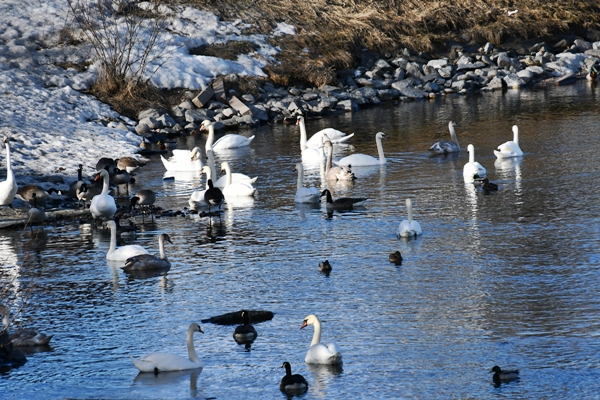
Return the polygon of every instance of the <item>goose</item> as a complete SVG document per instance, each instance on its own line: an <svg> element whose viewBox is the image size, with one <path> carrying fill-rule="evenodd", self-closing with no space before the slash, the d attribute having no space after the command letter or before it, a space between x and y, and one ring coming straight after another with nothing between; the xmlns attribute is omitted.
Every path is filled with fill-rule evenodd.
<svg viewBox="0 0 600 400"><path fill-rule="evenodd" d="M306 147L316 148L320 147L326 137L333 143L343 143L347 141L354 136L354 133L348 135L341 131L337 130L333 128L326 128L319 131L312 135L306 142ZM302 133L302 129L306 133L305 123L303 115L298 115L297 118L296 125L299 125Z"/></svg>
<svg viewBox="0 0 600 400"><path fill-rule="evenodd" d="M406 199L406 205L407 209L408 219L401 221L396 233L397 237L406 237L417 236L422 234L422 230L420 225L417 221L413 220L412 208L412 204L411 199Z"/></svg>
<svg viewBox="0 0 600 400"><path fill-rule="evenodd" d="M286 375L281 379L280 386L280 390L284 392L305 393L308 389L308 384L306 380L302 375L298 374L292 374L291 370L291 366L289 362L284 362L281 367L286 369Z"/></svg>
<svg viewBox="0 0 600 400"><path fill-rule="evenodd" d="M28 215L28 223L30 223L30 228L33 229L32 226L34 224L42 224L46 220L46 216L45 212L43 208L38 207L36 193L32 194L31 206L27 213ZM43 231L43 225L42 228Z"/></svg>
<svg viewBox="0 0 600 400"><path fill-rule="evenodd" d="M103 182L102 192L91 199L90 212L95 219L97 218L112 219L117 209L114 198L108 194L109 190L109 175L107 170L103 169L96 176L95 180L102 178Z"/></svg>
<svg viewBox="0 0 600 400"><path fill-rule="evenodd" d="M256 188L255 188L247 181L243 181L233 182L230 168L228 162L223 162L221 165L221 172L226 172L226 183L222 191L223 195L226 197L245 197L254 196L256 192Z"/></svg>
<svg viewBox="0 0 600 400"><path fill-rule="evenodd" d="M77 199L77 189L79 189L80 188L82 184L84 184L82 175L83 173L83 164L79 164L78 167L78 177L77 181L71 183L69 187L68 193L68 197L72 199Z"/></svg>
<svg viewBox="0 0 600 400"><path fill-rule="evenodd" d="M222 204L224 200L224 193L218 188L214 187L211 179L207 179L207 188L204 194L204 200L206 205L208 206L209 214L210 215L211 208L216 206L218 207L218 211L220 214L220 209Z"/></svg>
<svg viewBox="0 0 600 400"><path fill-rule="evenodd" d="M332 163L333 146L330 140L326 140L324 143L324 148L326 149L327 159L326 163L325 176L326 180L331 181L352 181L356 179L354 173L352 173L350 164L342 167L338 166L333 166Z"/></svg>
<svg viewBox="0 0 600 400"><path fill-rule="evenodd" d="M489 371L494 373L493 378L493 382L498 385L502 382L507 382L513 380L519 379L519 370L502 370L499 366L495 366Z"/></svg>
<svg viewBox="0 0 600 400"><path fill-rule="evenodd" d="M321 197L326 196L326 205L327 209L347 210L351 210L355 207L359 206L363 206L368 199L366 198L350 198L346 197L342 198L339 198L334 201L332 198L331 193L327 188L321 193Z"/></svg>
<svg viewBox="0 0 600 400"><path fill-rule="evenodd" d="M102 170L107 170L109 173L109 175L113 175L116 168L116 164L115 160L111 158L103 157L104 158L100 158L96 164L96 171L99 172Z"/></svg>
<svg viewBox="0 0 600 400"><path fill-rule="evenodd" d="M110 246L108 251L106 255L106 259L110 261L125 261L134 256L144 254L150 254L146 249L139 245L127 245L117 248L117 225L114 220L107 221L107 225L111 232Z"/></svg>
<svg viewBox="0 0 600 400"><path fill-rule="evenodd" d="M144 164L140 162L140 161L133 157L122 157L116 160L116 167L129 173L132 173L142 166L144 165Z"/></svg>
<svg viewBox="0 0 600 400"><path fill-rule="evenodd" d="M384 132L379 132L375 135L378 152L378 158L373 157L369 155L361 154L353 154L345 157L334 163L340 166L346 166L350 165L353 167L369 166L378 165L382 165L386 164L386 160L384 154L382 143L382 139L387 139Z"/></svg>
<svg viewBox="0 0 600 400"><path fill-rule="evenodd" d="M486 169L479 163L475 161L475 150L473 145L469 143L468 147L469 157L469 162L463 166L463 175L465 182L473 182L476 177L480 178L484 178L486 175Z"/></svg>
<svg viewBox="0 0 600 400"><path fill-rule="evenodd" d="M187 333L187 342L188 358L172 353L152 353L136 360L134 357L130 357L135 367L141 372L154 372L155 374L160 372L177 371L202 368L202 364L195 350L194 345L193 336L195 332L204 333L198 324L192 323L189 327Z"/></svg>
<svg viewBox="0 0 600 400"><path fill-rule="evenodd" d="M146 211L151 214L153 220L153 214L154 204L156 201L156 193L149 189L142 189L137 192L130 200L130 206L132 209L137 206L142 211L144 217Z"/></svg>
<svg viewBox="0 0 600 400"><path fill-rule="evenodd" d="M303 163L310 164L316 164L321 162L325 160L325 156L322 150L322 142L317 145L319 146L311 147L307 147L307 136L305 126L303 122L303 117L299 116L296 125L300 125L300 142L301 158ZM302 121L302 123L299 122Z"/></svg>
<svg viewBox="0 0 600 400"><path fill-rule="evenodd" d="M519 134L519 130L517 125L513 125L512 129L513 133L513 141L508 141L498 146L498 150L494 150L494 154L495 154L497 158L503 158L518 157L523 155L523 153L519 146L518 136Z"/></svg>
<svg viewBox="0 0 600 400"><path fill-rule="evenodd" d="M243 324L236 327L233 334L233 338L237 343L242 344L254 341L257 336L257 332L255 328L251 325L249 312L245 310L241 310L241 316L243 320Z"/></svg>
<svg viewBox="0 0 600 400"><path fill-rule="evenodd" d="M48 190L46 190L40 186L35 184L31 184L19 187L17 191L17 196L23 200L31 204L35 198L38 206L44 207L47 199L52 192L61 193L56 188L52 188Z"/></svg>
<svg viewBox="0 0 600 400"><path fill-rule="evenodd" d="M14 198L17 193L18 188L13 172L11 168L11 160L9 144L8 143L9 139L5 136L4 140L6 151L6 179L0 183L0 206L7 205L12 208L12 202Z"/></svg>
<svg viewBox="0 0 600 400"><path fill-rule="evenodd" d="M305 318L300 329L302 329L309 325L314 325L314 331L313 338L305 358L305 362L309 364L340 364L342 361L342 356L338 347L335 343L323 344L320 343L321 337L321 323L317 316L311 314Z"/></svg>
<svg viewBox="0 0 600 400"><path fill-rule="evenodd" d="M142 254L130 257L125 261L125 265L121 267L125 272L132 271L169 268L171 264L165 253L164 246L165 241L173 244L168 234L164 233L159 236L159 256L148 254Z"/></svg>
<svg viewBox="0 0 600 400"><path fill-rule="evenodd" d="M457 125L455 121L450 121L448 125L451 137L451 141L446 140L442 140L435 143L430 147L429 151L431 151L433 155L447 154L450 153L460 152L460 147L457 139L456 134L454 127Z"/></svg>
<svg viewBox="0 0 600 400"><path fill-rule="evenodd" d="M401 265L403 259L401 254L400 251L396 251L396 252L390 254L389 257L389 261L396 264L397 265Z"/></svg>
<svg viewBox="0 0 600 400"><path fill-rule="evenodd" d="M221 164L222 170L225 170L226 174L225 176L222 176L213 182L215 187L223 189L227 184L227 174L231 175L231 183L239 183L237 182L246 183L251 185L256 181L258 177L254 177L252 178L247 175L240 173L231 172L230 165L226 162ZM229 173L226 172L229 171Z"/></svg>
<svg viewBox="0 0 600 400"><path fill-rule="evenodd" d="M115 168L115 171L111 179L113 184L117 186L117 191L119 191L119 186L117 185L125 185L126 187L127 194L129 194L129 184L131 183L135 183L135 181L127 171L123 169Z"/></svg>
<svg viewBox="0 0 600 400"><path fill-rule="evenodd" d="M90 201L94 198L93 197L101 193L102 188L96 185L88 185L87 183L83 183L76 191L76 195L78 200L78 206L83 202L83 208L87 207L85 202Z"/></svg>
<svg viewBox="0 0 600 400"><path fill-rule="evenodd" d="M314 204L320 202L320 194L319 190L315 187L304 187L303 182L303 176L304 172L303 168L302 163L296 163L296 169L298 172L297 185L297 189L295 195L295 203L307 203Z"/></svg>
<svg viewBox="0 0 600 400"><path fill-rule="evenodd" d="M214 143L214 124L208 120L204 120L201 125L200 128L201 131L208 130L208 137L205 146L206 151L211 150L218 151L228 149L238 148L242 147L249 146L252 141L255 137L254 135L248 138L242 135L238 134L227 134L220 138Z"/></svg>
<svg viewBox="0 0 600 400"><path fill-rule="evenodd" d="M161 155L161 159L167 171L172 172L191 172L200 171L203 166L201 159L201 149L198 147L194 147L191 151L178 149L172 150L173 156L167 160Z"/></svg>
<svg viewBox="0 0 600 400"><path fill-rule="evenodd" d="M39 346L48 345L54 335L49 335L30 329L23 329L9 334L9 339L12 343L12 345L17 347L34 346ZM10 322L10 313L7 307L3 305L0 305L0 314L2 317L3 330L8 330Z"/></svg>
<svg viewBox="0 0 600 400"><path fill-rule="evenodd" d="M328 273L332 271L332 268L328 260L326 260L322 262L319 262L319 266L318 267L319 271Z"/></svg>
<svg viewBox="0 0 600 400"><path fill-rule="evenodd" d="M208 186L208 180L212 180L212 173L211 168L206 164L202 169L202 173L206 174L207 184L206 189L202 190L196 190L192 192L188 201L191 208L204 207L208 206L204 199L204 195L206 191L209 187Z"/></svg>

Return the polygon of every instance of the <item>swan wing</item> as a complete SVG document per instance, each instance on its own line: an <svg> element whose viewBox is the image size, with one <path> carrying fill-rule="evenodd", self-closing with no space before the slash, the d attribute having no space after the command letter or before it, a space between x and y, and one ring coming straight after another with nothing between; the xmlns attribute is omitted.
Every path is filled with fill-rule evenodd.
<svg viewBox="0 0 600 400"><path fill-rule="evenodd" d="M513 141L508 141L498 146L498 150L494 150L494 154L495 154L497 158L502 158L515 157L523 155L523 153L520 148L518 144Z"/></svg>
<svg viewBox="0 0 600 400"><path fill-rule="evenodd" d="M236 182L224 187L223 191L224 197L237 197L235 196L245 197L254 196L257 190L252 185L245 182Z"/></svg>
<svg viewBox="0 0 600 400"><path fill-rule="evenodd" d="M256 137L254 135L248 138L238 134L229 134L222 137L216 141L213 145L213 150L221 150L225 149L236 148L250 145L251 141Z"/></svg>
<svg viewBox="0 0 600 400"><path fill-rule="evenodd" d="M231 173L232 183L243 182L250 184L252 184L256 181L258 177L256 177L252 178L244 174L240 173ZM214 186L223 189L226 185L226 181L227 177L222 175L219 179L214 182Z"/></svg>
<svg viewBox="0 0 600 400"><path fill-rule="evenodd" d="M116 249L111 253L107 253L107 259L113 261L124 261L132 257L139 255L145 254L149 254L146 249L139 245L125 245L127 246L122 246Z"/></svg>
<svg viewBox="0 0 600 400"><path fill-rule="evenodd" d="M304 187L297 190L295 196L295 203L309 203L314 204L320 202L320 193L317 188L313 187L308 188Z"/></svg>
<svg viewBox="0 0 600 400"><path fill-rule="evenodd" d="M317 148L321 146L325 134L329 140L330 140L332 144L345 142L355 135L353 133L348 135L344 132L337 130L333 128L327 128L313 134L306 142L306 146L309 147Z"/></svg>
<svg viewBox="0 0 600 400"><path fill-rule="evenodd" d="M379 159L376 158L369 155L363 154L353 154L334 162L337 166L346 166L350 165L353 167L380 165Z"/></svg>
<svg viewBox="0 0 600 400"><path fill-rule="evenodd" d="M318 343L310 347L305 358L305 362L309 364L337 364L341 363L342 359L341 353L336 345L332 343L326 345Z"/></svg>
<svg viewBox="0 0 600 400"><path fill-rule="evenodd" d="M136 368L142 372L155 372L157 369L159 372L176 371L201 368L202 364L199 362L197 363L176 354L168 353L152 353L137 360L130 356Z"/></svg>
<svg viewBox="0 0 600 400"><path fill-rule="evenodd" d="M308 164L320 163L320 162L325 160L325 156L323 152L316 148L308 147L306 149L302 151L301 155L302 159L302 162Z"/></svg>
<svg viewBox="0 0 600 400"><path fill-rule="evenodd" d="M414 232L412 224L407 220L402 220L397 230L396 235L399 237L408 237L416 235L416 233Z"/></svg>
<svg viewBox="0 0 600 400"><path fill-rule="evenodd" d="M456 143L449 141L447 141L443 140L445 141L440 141L432 145L429 150L433 153L436 154L445 154L449 153L458 152L460 151L460 149Z"/></svg>

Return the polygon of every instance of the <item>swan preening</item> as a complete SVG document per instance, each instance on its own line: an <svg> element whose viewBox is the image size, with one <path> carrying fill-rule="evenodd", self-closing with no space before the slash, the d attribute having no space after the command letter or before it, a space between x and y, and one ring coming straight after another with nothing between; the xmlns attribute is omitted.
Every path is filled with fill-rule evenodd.
<svg viewBox="0 0 600 400"><path fill-rule="evenodd" d="M342 361L342 356L338 347L335 343L323 344L320 343L321 339L321 323L317 316L311 314L305 318L300 329L302 329L309 325L313 325L314 329L313 338L305 358L305 362L309 364L340 364Z"/></svg>
<svg viewBox="0 0 600 400"><path fill-rule="evenodd" d="M92 198L90 209L91 214L95 218L112 219L117 209L114 198L108 194L109 190L109 174L107 170L101 169L96 176L95 180L102 178L103 180L102 192Z"/></svg>
<svg viewBox="0 0 600 400"><path fill-rule="evenodd" d="M518 135L519 137L519 130L517 125L513 125L512 129L513 133L513 141L508 141L498 146L498 150L494 150L494 154L495 154L497 158L503 158L518 157L523 155L521 148L520 150Z"/></svg>
<svg viewBox="0 0 600 400"><path fill-rule="evenodd" d="M354 174L351 170L351 166L349 165L341 167L332 165L333 147L331 141L326 140L323 145L325 149L327 156L325 171L325 176L326 180L331 181L352 181L356 178Z"/></svg>
<svg viewBox="0 0 600 400"><path fill-rule="evenodd" d="M248 138L242 135L238 134L227 134L222 137L215 142L214 141L214 123L206 120L201 123L200 130L208 130L208 136L207 140L205 144L205 150L207 151L211 150L215 151L238 148L242 147L249 146L252 141L255 137L254 135Z"/></svg>
<svg viewBox="0 0 600 400"><path fill-rule="evenodd" d="M298 374L292 374L291 370L291 366L289 362L284 362L281 367L286 369L286 375L281 379L280 384L280 391L286 392L303 393L307 391L308 387L308 383L302 375Z"/></svg>
<svg viewBox="0 0 600 400"><path fill-rule="evenodd" d="M334 201L332 197L331 193L327 188L321 193L321 197L326 196L326 207L330 210L352 210L354 207L363 206L368 199L366 198L348 198L350 197L339 198Z"/></svg>
<svg viewBox="0 0 600 400"><path fill-rule="evenodd" d="M8 205L12 207L12 201L13 201L18 189L13 172L11 166L11 160L9 144L8 143L9 139L5 137L4 140L6 151L6 179L0 183L0 205Z"/></svg>
<svg viewBox="0 0 600 400"><path fill-rule="evenodd" d="M36 331L32 329L22 329L9 334L9 340L12 342L13 346L21 347L30 346L41 346L48 345L53 335L48 335ZM10 322L10 313L7 307L3 305L0 305L0 315L2 318L2 330L8 330Z"/></svg>
<svg viewBox="0 0 600 400"><path fill-rule="evenodd" d="M382 139L386 139L385 132L379 132L375 135L378 152L378 158L368 155L359 153L346 156L334 163L340 166L346 166L350 165L353 167L380 165L386 164L386 160L384 154L382 143Z"/></svg>
<svg viewBox="0 0 600 400"><path fill-rule="evenodd" d="M486 169L479 163L475 161L475 150L473 145L469 143L468 147L469 157L469 162L463 166L463 175L465 182L473 182L477 178L485 178L486 174Z"/></svg>
<svg viewBox="0 0 600 400"><path fill-rule="evenodd" d="M349 135L341 131L337 130L333 128L326 128L317 132L311 136L311 138L307 140L306 129L303 115L299 115L297 118L296 125L300 126L301 136L304 135L304 142L306 147L311 148L319 148L327 137L332 143L343 143L347 141L354 136L354 133L350 134Z"/></svg>
<svg viewBox="0 0 600 400"><path fill-rule="evenodd" d="M134 256L145 254L150 254L146 249L139 245L127 245L116 248L117 240L117 225L114 220L107 221L107 225L110 230L111 234L110 245L109 249L106 255L106 259L110 261L124 261Z"/></svg>
<svg viewBox="0 0 600 400"><path fill-rule="evenodd" d="M457 139L456 134L454 127L457 125L454 121L450 121L448 125L451 137L451 141L446 140L442 140L435 143L431 146L429 150L431 151L433 155L447 154L451 153L460 152L460 147Z"/></svg>
<svg viewBox="0 0 600 400"><path fill-rule="evenodd" d="M188 358L172 353L163 353L159 352L146 355L137 360L130 356L136 368L141 372L153 372L155 373L173 371L177 371L202 368L202 364L195 350L194 345L193 336L195 332L204 333L198 324L192 323L189 327L187 333L187 341Z"/></svg>
<svg viewBox="0 0 600 400"><path fill-rule="evenodd" d="M297 184L297 188L294 199L296 203L305 203L314 204L320 202L320 191L315 187L304 187L303 182L303 176L304 172L303 168L302 163L296 163L296 170L298 171Z"/></svg>
<svg viewBox="0 0 600 400"><path fill-rule="evenodd" d="M237 326L233 333L233 337L236 342L240 344L250 343L254 341L257 337L257 332L255 328L251 325L249 312L246 310L241 310L241 316L243 320L243 325Z"/></svg>
<svg viewBox="0 0 600 400"><path fill-rule="evenodd" d="M169 160L165 159L161 154L161 159L167 171L172 172L193 172L202 170L203 164L201 158L201 149L198 147L194 147L191 151L178 149L172 151L173 155Z"/></svg>
<svg viewBox="0 0 600 400"><path fill-rule="evenodd" d="M173 244L168 234L164 233L159 236L159 256L148 254L140 254L129 258L125 261L125 265L121 267L125 272L134 271L157 269L169 268L171 264L170 263L164 249L164 243L167 242Z"/></svg>
<svg viewBox="0 0 600 400"><path fill-rule="evenodd" d="M411 199L406 199L406 203L408 218L407 220L402 220L397 230L396 235L400 237L406 237L417 236L422 234L422 230L420 225L417 221L413 220L412 208L412 204Z"/></svg>

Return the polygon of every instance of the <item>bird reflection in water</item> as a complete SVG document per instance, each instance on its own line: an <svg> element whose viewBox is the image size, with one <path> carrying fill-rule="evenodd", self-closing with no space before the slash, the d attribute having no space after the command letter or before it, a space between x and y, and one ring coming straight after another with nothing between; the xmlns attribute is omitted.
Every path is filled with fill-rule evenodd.
<svg viewBox="0 0 600 400"><path fill-rule="evenodd" d="M190 370L163 372L156 374L152 372L140 372L134 379L133 384L139 386L156 386L180 384L184 382L189 378L190 391L191 397L195 397L195 394L198 389L197 381L203 369L204 368L197 368L199 369Z"/></svg>

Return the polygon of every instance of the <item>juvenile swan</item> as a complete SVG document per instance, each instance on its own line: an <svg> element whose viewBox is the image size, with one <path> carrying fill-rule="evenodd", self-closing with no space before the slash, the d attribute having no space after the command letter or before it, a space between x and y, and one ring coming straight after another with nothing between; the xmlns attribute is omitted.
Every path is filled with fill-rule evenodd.
<svg viewBox="0 0 600 400"><path fill-rule="evenodd" d="M451 137L451 141L446 140L442 140L435 143L429 149L432 153L434 155L448 154L451 153L460 152L460 147L457 139L456 134L454 126L458 125L453 121L450 121L448 125Z"/></svg>
<svg viewBox="0 0 600 400"><path fill-rule="evenodd" d="M145 270L156 269L169 268L171 264L165 253L164 246L165 241L173 244L168 234L164 233L159 236L159 250L160 256L148 254L141 254L129 258L125 261L125 265L121 268L125 271Z"/></svg>

